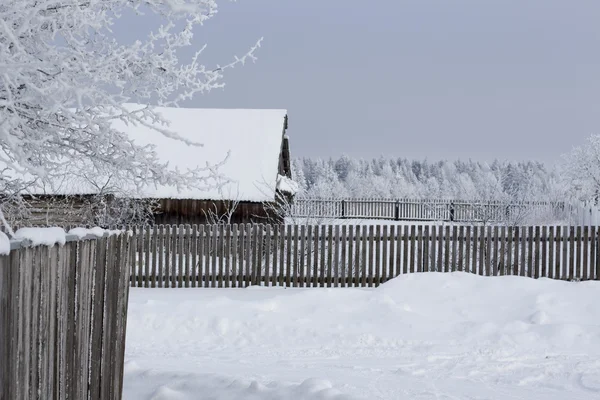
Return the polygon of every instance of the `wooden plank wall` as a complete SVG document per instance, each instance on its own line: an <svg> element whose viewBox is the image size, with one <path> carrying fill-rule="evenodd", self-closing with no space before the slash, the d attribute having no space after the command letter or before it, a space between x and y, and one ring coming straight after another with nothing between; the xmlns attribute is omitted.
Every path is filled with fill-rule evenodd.
<svg viewBox="0 0 600 400"><path fill-rule="evenodd" d="M130 270L128 262L131 258L129 242L127 235L69 242L64 245L27 247L13 250L6 256L0 256L0 400L25 399L121 399L123 376L127 308Z"/></svg>
<svg viewBox="0 0 600 400"><path fill-rule="evenodd" d="M329 287L376 286L401 274L417 272L441 272L464 271L485 276L515 275L570 280L595 280L600 278L600 258L598 254L598 227L552 227L461 226L400 226L328 225L314 226L282 225L268 226L246 225L190 226L161 226L145 229L136 226L133 238L138 250L133 253L131 285L139 287L244 287L252 285L299 287Z"/></svg>

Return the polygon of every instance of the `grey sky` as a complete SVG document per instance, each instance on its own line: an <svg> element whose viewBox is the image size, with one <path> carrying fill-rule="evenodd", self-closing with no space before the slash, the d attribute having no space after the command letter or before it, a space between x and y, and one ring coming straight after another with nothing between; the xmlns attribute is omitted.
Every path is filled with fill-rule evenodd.
<svg viewBox="0 0 600 400"><path fill-rule="evenodd" d="M197 46L208 43L205 61L226 63L235 54L243 54L261 35L265 38L257 63L228 72L226 89L196 98L185 106L260 108L286 108L289 112L293 156L329 157L345 154L360 157L390 156L433 160L467 158L489 160L495 158L515 160L534 159L550 163L591 134L600 132L600 0L241 0L236 3L220 2L220 13L196 34Z"/></svg>

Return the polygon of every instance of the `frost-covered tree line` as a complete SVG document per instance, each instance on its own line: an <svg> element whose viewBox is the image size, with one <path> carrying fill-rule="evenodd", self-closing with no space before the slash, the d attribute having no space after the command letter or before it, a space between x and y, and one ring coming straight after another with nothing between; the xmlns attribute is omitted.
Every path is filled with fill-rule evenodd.
<svg viewBox="0 0 600 400"><path fill-rule="evenodd" d="M301 196L307 198L394 198L480 200L519 201L555 201L565 199L566 194L564 180L558 170L537 162L500 162L484 163L472 161L420 161L401 158L396 159L384 158L367 160L342 156L335 159L321 159L299 158L293 160L293 170L294 178L301 187Z"/></svg>

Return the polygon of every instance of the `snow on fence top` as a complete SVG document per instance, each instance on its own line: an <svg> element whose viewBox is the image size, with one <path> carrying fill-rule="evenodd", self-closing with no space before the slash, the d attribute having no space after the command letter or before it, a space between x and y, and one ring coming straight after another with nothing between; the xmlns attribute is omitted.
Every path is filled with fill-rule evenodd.
<svg viewBox="0 0 600 400"><path fill-rule="evenodd" d="M182 171L206 167L206 163L217 164L227 158L226 162L217 171L231 181L219 189L195 189L191 188L180 190L173 186L164 186L148 185L135 197L210 200L226 199L256 202L273 201L277 184L278 167L283 138L286 110L270 109L210 109L154 107L171 125L159 127L169 130L192 142L202 144L202 147L189 145L181 141L172 139L146 126L127 124L120 120L113 121L113 127L128 134L139 145L153 145L160 160L169 163L169 168L177 168ZM90 185L72 178L68 185L61 184L60 193L50 193L44 189L43 194L90 194L96 192ZM143 108L145 106L128 103L125 107L132 110Z"/></svg>
<svg viewBox="0 0 600 400"><path fill-rule="evenodd" d="M114 235L119 235L124 232L120 230L107 230L99 227L89 228L75 228L66 233L64 229L59 227L30 227L26 228L21 228L16 231L13 240L10 240L4 232L0 232L0 255L8 255L11 249L16 249L23 246L31 247L43 245L51 247L58 244L62 246L69 241L92 239L103 237L108 237Z"/></svg>

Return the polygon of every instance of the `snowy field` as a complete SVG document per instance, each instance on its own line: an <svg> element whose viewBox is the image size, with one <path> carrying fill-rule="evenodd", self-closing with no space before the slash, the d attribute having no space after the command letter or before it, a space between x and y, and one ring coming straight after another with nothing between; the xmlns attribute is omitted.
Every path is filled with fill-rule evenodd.
<svg viewBox="0 0 600 400"><path fill-rule="evenodd" d="M571 400L600 398L600 282L573 283L513 277L488 278L462 273L443 274L427 273L402 276L376 289L281 289L277 288L221 289L131 289L127 337L124 398L164 400L207 399L213 400L316 399L473 400L478 399Z"/></svg>

